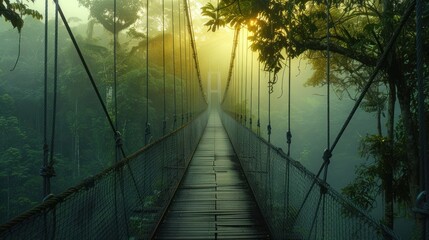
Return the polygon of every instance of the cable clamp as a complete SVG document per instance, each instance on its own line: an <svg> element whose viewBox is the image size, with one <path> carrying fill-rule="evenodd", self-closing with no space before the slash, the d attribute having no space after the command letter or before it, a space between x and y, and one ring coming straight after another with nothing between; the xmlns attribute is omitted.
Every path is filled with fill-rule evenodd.
<svg viewBox="0 0 429 240"><path fill-rule="evenodd" d="M327 149L326 148L323 154L323 157L322 157L325 163L326 162L328 164L330 164L330 158L332 157L332 153L331 150Z"/></svg>
<svg viewBox="0 0 429 240"><path fill-rule="evenodd" d="M271 124L267 124L269 125L267 127L268 135L271 135L271 131L272 129Z"/></svg>
<svg viewBox="0 0 429 240"><path fill-rule="evenodd" d="M54 167L51 165L46 165L48 166L43 166L41 167L39 172L40 174L40 176L51 178L50 177L56 176L56 173Z"/></svg>
<svg viewBox="0 0 429 240"><path fill-rule="evenodd" d="M326 182L322 182L319 184L320 188L320 193L323 195L327 193L329 188L327 183Z"/></svg>
<svg viewBox="0 0 429 240"><path fill-rule="evenodd" d="M291 142L292 136L291 131L287 131L286 135L287 143L287 144L291 144L292 140Z"/></svg>
<svg viewBox="0 0 429 240"><path fill-rule="evenodd" d="M116 131L115 134L115 141L116 147L121 147L123 145L122 141L122 137L120 132L118 131Z"/></svg>

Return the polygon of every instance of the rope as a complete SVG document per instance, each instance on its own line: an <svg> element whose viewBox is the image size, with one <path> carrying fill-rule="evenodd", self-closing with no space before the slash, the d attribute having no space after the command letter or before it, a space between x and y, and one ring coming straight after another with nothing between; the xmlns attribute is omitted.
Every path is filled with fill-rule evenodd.
<svg viewBox="0 0 429 240"><path fill-rule="evenodd" d="M188 60L187 35L188 34L184 34L184 45L185 49L184 49L185 67L185 83L186 101L186 120L188 123L189 119L189 105L190 107L189 98L189 92L188 81L189 73ZM185 18L185 14L184 17L184 22L186 21Z"/></svg>
<svg viewBox="0 0 429 240"><path fill-rule="evenodd" d="M241 49L241 56L240 58L241 68L236 70L238 73L241 81L239 86L240 92L239 105L240 103L240 123L244 124L243 123L244 117L243 119L244 111L244 106L243 102L244 96L244 76L243 72L244 68L244 32L241 32L241 43L240 41Z"/></svg>
<svg viewBox="0 0 429 240"><path fill-rule="evenodd" d="M250 84L250 117L249 119L250 129L252 129L252 123L253 105L253 63L254 55L252 51L251 61Z"/></svg>
<svg viewBox="0 0 429 240"><path fill-rule="evenodd" d="M47 63L48 65L48 13L49 15L48 8L48 0L45 0L45 30L44 61L44 121L43 154L44 152L43 159L43 164L39 174L43 177L43 197L45 197L49 194L50 190L48 189L50 178L46 175L42 173L45 173L48 165L49 151L49 146L47 140L47 107L48 109L47 102L47 94L48 68Z"/></svg>
<svg viewBox="0 0 429 240"><path fill-rule="evenodd" d="M103 100L91 72L90 71L85 59L84 58L79 46L73 33L61 8L58 4L58 10L63 22L70 37L83 66L84 67L88 77L95 92L99 101L101 106L110 126L112 131L115 133L117 132L112 119ZM121 149L122 155L125 156L125 154L122 148Z"/></svg>
<svg viewBox="0 0 429 240"><path fill-rule="evenodd" d="M149 0L146 0L146 6L147 10L146 19L146 101L146 120L145 139L145 144L148 144L150 141L151 129L150 131L149 112Z"/></svg>
<svg viewBox="0 0 429 240"><path fill-rule="evenodd" d="M118 39L117 30L117 20L116 22L117 14L117 2L118 1L114 0L113 25L114 37L113 56L113 61L114 61L113 65L113 69L114 89L114 104L115 124L115 128L118 129L118 117L117 98L117 43ZM118 160L118 159L119 158L115 159Z"/></svg>
<svg viewBox="0 0 429 240"><path fill-rule="evenodd" d="M261 79L260 72L261 74L260 61L258 61L258 112L257 129L257 135L260 136L260 124L261 126L260 117L260 98L261 98L260 94L261 86L260 88Z"/></svg>
<svg viewBox="0 0 429 240"><path fill-rule="evenodd" d="M326 36L327 41L326 56L327 54L326 61L326 69L327 89L327 147L329 150L330 144L330 0L326 0L326 9L327 7L326 14L327 21L326 24Z"/></svg>
<svg viewBox="0 0 429 240"><path fill-rule="evenodd" d="M244 118L245 126L247 125L247 97L248 79L248 31L246 31L246 53L245 62L246 60L245 67L245 102L244 106L245 112Z"/></svg>
<svg viewBox="0 0 429 240"><path fill-rule="evenodd" d="M53 99L53 103L51 133L50 153L47 168L44 169L49 178L53 176L56 176L54 168L54 151L56 123L57 107L57 101L58 97L57 93L58 85L58 2L55 8L55 24L54 28L55 33L54 42L54 87L53 92L54 94ZM48 189L48 195L51 191L50 182L48 182L47 191Z"/></svg>
<svg viewBox="0 0 429 240"><path fill-rule="evenodd" d="M167 123L166 122L166 73L165 54L165 2L166 1L162 0L162 37L163 41L162 48L162 54L163 74L163 122L162 126L163 125L162 129L163 135L165 135Z"/></svg>
<svg viewBox="0 0 429 240"><path fill-rule="evenodd" d="M182 51L182 31L181 26L180 1L178 1L179 9L178 13L179 29L179 49L180 67L180 76L181 80L180 84L181 92L181 125L185 124L184 123L184 101L183 82L183 70Z"/></svg>
<svg viewBox="0 0 429 240"><path fill-rule="evenodd" d="M50 189L50 178L47 174L49 153L49 146L47 140L47 84L48 72L47 68L48 58L48 6L48 0L45 0L45 31L44 36L45 40L44 51L44 128L43 151L43 164L40 170L40 174L43 179L43 193L42 197L44 198L49 195ZM47 239L48 233L47 216L46 211L43 217L44 227L43 232L46 240Z"/></svg>
<svg viewBox="0 0 429 240"><path fill-rule="evenodd" d="M175 36L174 13L174 0L173 2L172 0L171 5L172 11L171 9L172 15L172 34L173 38L172 45L172 50L173 64L172 62L173 70L173 80L174 88L173 86L174 96L174 108L173 125L173 129L177 128L176 127L177 121L177 102L176 104L177 99L176 94L176 75L175 56Z"/></svg>
<svg viewBox="0 0 429 240"><path fill-rule="evenodd" d="M190 64L189 69L189 82L190 100L190 119L192 122L194 110L194 103L195 105L194 98L194 88L193 75L193 71L192 64ZM191 54L191 49L189 49L189 57Z"/></svg>
<svg viewBox="0 0 429 240"><path fill-rule="evenodd" d="M271 137L271 132L272 128L271 123L271 95L273 92L271 87L272 87L270 82L272 81L270 80L269 81L268 86L269 84L268 91L268 123L267 127L268 139L268 143L270 143ZM269 72L269 79L272 79L271 78L271 72Z"/></svg>
<svg viewBox="0 0 429 240"><path fill-rule="evenodd" d="M292 139L291 126L291 59L289 56L288 61L289 65L288 78L288 129L286 134L287 144L287 155L289 158L290 154L290 151Z"/></svg>
<svg viewBox="0 0 429 240"><path fill-rule="evenodd" d="M117 11L116 6L117 8L116 0L114 0L113 5L114 10L113 13L113 35L114 39L113 44L113 77L114 87L113 85L114 97L114 110L115 124L115 128L116 130L118 126L117 111L117 104L116 100L117 94L117 74L116 76L117 71L116 66L117 68L116 55L117 54L116 49L117 38L116 29L117 25L116 24L116 15ZM115 215L114 213L115 218L116 238L118 238L119 226L118 214L117 197L117 184L118 172L115 172L114 177L114 209ZM119 161L120 157L119 155L118 157L119 152L117 146L119 145L116 145L115 150L115 162ZM118 139L115 139L116 144L118 141Z"/></svg>

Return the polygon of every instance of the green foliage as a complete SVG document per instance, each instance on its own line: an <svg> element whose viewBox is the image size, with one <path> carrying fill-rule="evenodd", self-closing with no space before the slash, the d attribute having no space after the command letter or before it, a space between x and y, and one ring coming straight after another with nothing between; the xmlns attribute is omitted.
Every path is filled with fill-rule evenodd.
<svg viewBox="0 0 429 240"><path fill-rule="evenodd" d="M362 208L368 210L372 210L375 206L376 197L380 194L381 183L377 173L380 171L377 169L379 166L371 164L367 165L363 164L356 168L356 177L353 182L348 185L342 189L342 193L349 197L352 201Z"/></svg>
<svg viewBox="0 0 429 240"><path fill-rule="evenodd" d="M393 172L393 191L394 201L403 206L409 205L411 199L409 189L409 164L406 154L406 150L404 146L404 139L402 134L397 134L392 148L387 138L377 135L368 135L362 139L360 149L362 156L367 158L367 162L357 167L356 172L356 178L341 191L357 204L366 210L370 210L374 208L377 195L382 194L386 187L382 183L390 168ZM403 128L400 124L396 128Z"/></svg>
<svg viewBox="0 0 429 240"><path fill-rule="evenodd" d="M109 0L79 0L79 3L89 9L92 17L102 24L105 29L114 34L114 23L113 19L114 15L114 6L113 1ZM139 16L138 14L141 9L143 5L142 1L138 0L125 0L117 4L116 17L117 17L116 26L116 31L119 32L127 28L133 24L137 20Z"/></svg>
<svg viewBox="0 0 429 240"><path fill-rule="evenodd" d="M24 25L24 22L23 17L26 16L30 16L34 18L39 20L43 18L43 17L38 11L28 8L28 5L23 2L11 3L10 0L0 0L0 17L4 17L5 21L9 21L13 27L13 28L17 28L19 32L20 32ZM34 2L34 0L26 0L26 2Z"/></svg>

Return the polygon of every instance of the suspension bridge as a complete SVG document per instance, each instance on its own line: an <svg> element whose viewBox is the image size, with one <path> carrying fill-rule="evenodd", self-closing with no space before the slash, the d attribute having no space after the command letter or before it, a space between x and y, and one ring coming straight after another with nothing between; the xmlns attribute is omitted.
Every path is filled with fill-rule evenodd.
<svg viewBox="0 0 429 240"><path fill-rule="evenodd" d="M323 167L318 174L312 173L282 150L260 136L260 120L244 113L247 107L242 105L238 96L248 96L247 89L234 79L238 38L236 34L226 90L222 92L219 75L209 79L216 84L209 83L208 91L203 87L188 1L178 3L172 2L171 8L180 20L177 40L173 37L172 44L180 45L180 51L173 52L172 67L175 81L179 78L188 80L175 83L172 101L174 110L169 117L165 110L167 94L164 89L164 113L163 122L150 124L149 101L146 101L145 131L140 136L145 139L145 145L133 154L126 154L115 116L118 110L110 111L100 94L90 68L58 1L56 5L56 21L62 20L106 116L116 151L116 161L112 166L59 194L51 194L50 190L53 162L49 161L49 151L45 151L43 169L45 197L42 203L0 226L0 239L272 239L400 239L396 234L329 186L320 175L329 163L329 152L325 152ZM150 100L150 77L148 69L145 76L146 92L143 97ZM150 41L146 38L146 64L149 69L149 53ZM154 125L163 130L159 137L153 137ZM163 49L164 85L165 90L165 45ZM117 101L117 91L113 87L113 98ZM116 87L116 67L113 81ZM179 60L175 60L174 54L180 55ZM288 130L289 145L291 134ZM150 11L149 1L146 8Z"/></svg>

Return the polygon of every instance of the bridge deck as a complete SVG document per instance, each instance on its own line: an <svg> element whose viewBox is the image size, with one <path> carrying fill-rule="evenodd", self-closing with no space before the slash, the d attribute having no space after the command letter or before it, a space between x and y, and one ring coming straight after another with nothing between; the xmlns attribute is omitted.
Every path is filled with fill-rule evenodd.
<svg viewBox="0 0 429 240"><path fill-rule="evenodd" d="M157 231L155 239L265 239L269 238L267 228L245 178L234 151L217 113L212 113L206 129L180 186L167 213Z"/></svg>

